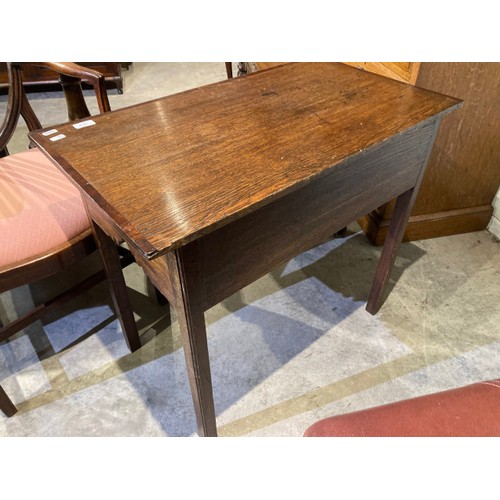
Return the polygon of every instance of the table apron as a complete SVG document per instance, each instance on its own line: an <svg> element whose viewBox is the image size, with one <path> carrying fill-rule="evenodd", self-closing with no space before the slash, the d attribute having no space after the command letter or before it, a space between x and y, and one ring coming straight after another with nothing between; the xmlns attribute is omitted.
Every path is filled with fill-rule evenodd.
<svg viewBox="0 0 500 500"><path fill-rule="evenodd" d="M119 244L125 241L127 244L136 261L142 268L153 284L167 299L170 303L174 304L174 300L167 262L164 256L151 261L146 258L127 237L102 208L89 196L83 192L82 194L85 202L87 211L90 218L117 244Z"/></svg>
<svg viewBox="0 0 500 500"><path fill-rule="evenodd" d="M419 176L421 168L425 168L426 152L433 137L435 119L423 125L389 140L379 146L366 151L337 166L328 174L317 179L296 191L187 245L190 255L197 254L197 281L200 287L201 305L205 311L295 256L328 240L340 229L414 186Z"/></svg>

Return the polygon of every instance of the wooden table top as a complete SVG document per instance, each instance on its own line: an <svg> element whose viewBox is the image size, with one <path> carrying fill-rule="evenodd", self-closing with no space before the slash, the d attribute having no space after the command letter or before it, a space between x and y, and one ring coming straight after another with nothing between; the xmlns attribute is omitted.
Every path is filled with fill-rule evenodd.
<svg viewBox="0 0 500 500"><path fill-rule="evenodd" d="M443 112L450 111L459 104L459 100L364 72L339 63L292 63L250 75L205 86L94 117L95 125L77 129L70 124L53 127L67 137L55 141L39 132L30 133L32 140L73 178L109 215L132 243L150 259L182 245L256 209L322 175L353 155L364 154L366 150Z"/></svg>

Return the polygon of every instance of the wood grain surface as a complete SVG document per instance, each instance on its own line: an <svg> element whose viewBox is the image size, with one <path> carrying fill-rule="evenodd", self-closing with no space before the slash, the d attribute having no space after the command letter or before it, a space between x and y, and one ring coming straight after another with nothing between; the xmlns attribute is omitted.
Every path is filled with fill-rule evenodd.
<svg viewBox="0 0 500 500"><path fill-rule="evenodd" d="M211 233L196 240L200 273L200 290L204 309L208 309L289 259L330 239L335 232L385 201L402 193L414 186L421 171L427 148L431 144L435 123L431 122L392 138L364 154L357 155L318 180L255 211L243 218L232 222Z"/></svg>
<svg viewBox="0 0 500 500"><path fill-rule="evenodd" d="M461 108L444 119L436 140L436 145L430 158L428 168L415 204L414 215L478 207L490 205L500 184L500 63L426 63L421 66L417 83L420 87L433 89L440 92L449 93L463 99L464 103Z"/></svg>
<svg viewBox="0 0 500 500"><path fill-rule="evenodd" d="M93 126L77 129L70 124L56 128L67 137L54 143L37 131L29 135L35 143L70 174L85 192L89 193L122 230L127 239L150 259L181 246L269 203L324 175L347 159L456 107L460 101L336 63L292 63L242 78L235 78L95 117Z"/></svg>
<svg viewBox="0 0 500 500"><path fill-rule="evenodd" d="M199 433L204 436L217 436L204 311L273 268L277 264L318 243L348 223L394 197L399 196L394 221L377 270L367 309L373 315L381 305L382 296L442 115L458 106L461 101L339 64L301 63L280 66L96 117L92 126L76 129L70 125L57 128L66 137L54 142L37 132L30 136L66 173L82 190L89 213L97 227L102 249L123 238L129 243L137 260L153 282L172 303L178 318ZM115 257L102 253L106 262Z"/></svg>
<svg viewBox="0 0 500 500"><path fill-rule="evenodd" d="M418 87L456 96L465 102L457 112L445 117L436 139L430 160L405 233L405 240L410 241L483 230L487 227L493 212L492 201L500 182L500 63L474 62L425 62L420 65L416 82ZM360 223L372 243L383 244L395 202L392 202L363 218Z"/></svg>
<svg viewBox="0 0 500 500"><path fill-rule="evenodd" d="M417 78L420 63L408 62L346 62L345 64L364 69L364 70L389 77L401 81L414 84Z"/></svg>

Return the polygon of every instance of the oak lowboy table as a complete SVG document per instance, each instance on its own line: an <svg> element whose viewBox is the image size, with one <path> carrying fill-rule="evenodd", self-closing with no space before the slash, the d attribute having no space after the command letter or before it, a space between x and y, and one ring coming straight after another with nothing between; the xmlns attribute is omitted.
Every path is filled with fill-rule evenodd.
<svg viewBox="0 0 500 500"><path fill-rule="evenodd" d="M135 328L114 243L125 241L149 278L175 308L180 327L200 436L217 436L204 312L288 259L327 240L333 233L394 197L398 198L388 238L382 251L366 307L373 315L378 309L442 116L460 105L459 100L334 63L293 63L239 78L220 82L94 117L92 122L75 129L75 122L57 127L57 134L30 133L31 140L77 185L83 195L114 291L119 316L124 328Z"/></svg>

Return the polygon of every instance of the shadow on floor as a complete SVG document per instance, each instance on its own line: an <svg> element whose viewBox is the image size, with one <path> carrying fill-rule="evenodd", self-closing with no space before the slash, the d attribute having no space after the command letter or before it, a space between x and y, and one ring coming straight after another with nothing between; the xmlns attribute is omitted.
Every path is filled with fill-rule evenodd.
<svg viewBox="0 0 500 500"><path fill-rule="evenodd" d="M345 237L332 240L301 255L276 269L256 286L250 286L207 312L207 331L211 361L216 411L218 415L234 406L246 395L319 340L356 311L364 306L381 249L371 246L363 234L350 231ZM130 296L141 333L142 349L132 354L127 352L109 302L106 285L101 284L79 301L69 304L45 321L45 328L39 327L47 341L35 344L42 360L56 357L65 374L63 383L69 384L70 392L83 390L124 373L137 394L148 406L149 410L167 436L186 436L197 432L183 355L176 328L172 328L168 306L158 306L154 300L131 288ZM406 269L424 254L412 244L403 244L388 287L388 293ZM60 392L50 389L18 404L20 411L24 412L58 399ZM95 360L97 350L105 363L104 367ZM90 345L87 349L76 344L83 339ZM74 347L64 352L68 345ZM82 316L82 309L89 313Z"/></svg>

